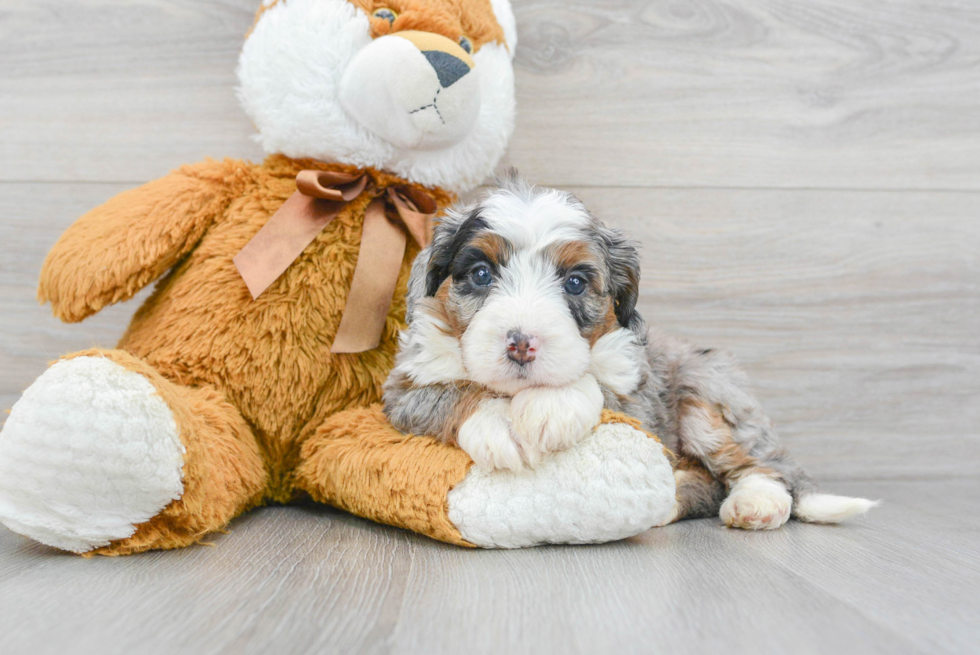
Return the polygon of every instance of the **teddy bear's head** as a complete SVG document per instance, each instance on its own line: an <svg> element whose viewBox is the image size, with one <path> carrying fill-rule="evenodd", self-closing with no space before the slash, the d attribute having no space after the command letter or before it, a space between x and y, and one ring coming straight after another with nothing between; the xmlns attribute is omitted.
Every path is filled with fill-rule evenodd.
<svg viewBox="0 0 980 655"><path fill-rule="evenodd" d="M501 159L513 127L515 106L512 61L517 35L509 0L265 0L243 49L238 68L240 99L259 132L259 140L267 152L387 170L414 182L461 192L479 184Z"/></svg>

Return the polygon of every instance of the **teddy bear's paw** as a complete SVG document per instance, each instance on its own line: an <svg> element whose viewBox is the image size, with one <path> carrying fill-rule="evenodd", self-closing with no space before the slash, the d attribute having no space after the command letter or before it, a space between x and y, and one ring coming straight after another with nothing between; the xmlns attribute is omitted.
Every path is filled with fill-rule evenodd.
<svg viewBox="0 0 980 655"><path fill-rule="evenodd" d="M512 432L508 413L510 400L495 398L482 401L477 409L460 427L457 439L459 445L473 460L477 467L485 471L500 469L516 471L523 467L521 452Z"/></svg>
<svg viewBox="0 0 980 655"><path fill-rule="evenodd" d="M448 494L449 518L465 541L486 548L518 548L550 543L602 543L632 536L667 522L675 503L675 482L672 468L660 442L626 424L612 423L601 425L574 446L543 459L537 467L514 472L498 470L488 472L474 467Z"/></svg>
<svg viewBox="0 0 980 655"><path fill-rule="evenodd" d="M590 374L570 385L562 387L533 387L518 392L511 401L511 420L525 459L531 467L536 467L545 454L566 449L577 443L588 434L599 424L603 405L603 396L595 377Z"/></svg>
<svg viewBox="0 0 980 655"><path fill-rule="evenodd" d="M55 363L27 389L12 410L0 435L0 521L12 530L53 547L82 553L132 535L137 525L150 519L183 493L182 472L184 450L172 412L148 379L104 357L80 357Z"/></svg>
<svg viewBox="0 0 980 655"><path fill-rule="evenodd" d="M753 530L767 530L780 528L789 519L792 505L792 498L784 485L778 481L763 475L753 474L745 477L737 482L720 508L720 518L729 527Z"/></svg>

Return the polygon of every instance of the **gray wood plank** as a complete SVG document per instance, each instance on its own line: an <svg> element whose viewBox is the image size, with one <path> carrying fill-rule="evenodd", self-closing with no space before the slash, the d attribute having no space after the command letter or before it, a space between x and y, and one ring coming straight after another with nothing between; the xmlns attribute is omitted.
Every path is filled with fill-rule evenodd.
<svg viewBox="0 0 980 655"><path fill-rule="evenodd" d="M848 2L844 0L649 3L638 0L572 1L528 0L516 3L521 41L516 63L520 113L508 160L542 183L569 185L978 189L980 177L980 8L967 0ZM205 156L262 157L233 95L235 58L258 1L104 0L94 5L56 0L7 0L0 24L0 180L62 180L143 181Z"/></svg>
<svg viewBox="0 0 980 655"><path fill-rule="evenodd" d="M70 3L59 0L6 0L0 16L0 118L0 180L86 180L142 182L162 175L177 166L210 157L263 158L262 150L250 140L255 131L236 101L234 70L243 38L260 3L256 0L151 0L135 3L124 0L111 0L94 3Z"/></svg>
<svg viewBox="0 0 980 655"><path fill-rule="evenodd" d="M738 540L725 539L729 534L712 533L715 547L731 547L763 557L822 591L846 603L856 612L912 641L923 652L975 652L980 641L980 599L975 592L980 585L980 551L976 547L980 526L974 510L980 484L974 476L935 483L907 485L852 483L839 485L842 492L884 498L883 504L867 520L843 526L812 526L790 523L787 530L769 534L748 533ZM802 530L807 537L798 538Z"/></svg>
<svg viewBox="0 0 980 655"><path fill-rule="evenodd" d="M55 652L71 643L73 652L207 653L228 652L264 653L365 652L374 649L401 603L407 559L404 534L359 524L333 510L307 511L294 508L259 509L233 525L229 537L215 535L216 548L199 546L172 552L152 553L131 558L86 560L32 544L0 527L0 603L5 631L5 652Z"/></svg>
<svg viewBox="0 0 980 655"><path fill-rule="evenodd" d="M650 324L708 346L728 348L740 358L788 446L821 480L874 478L980 474L980 345L975 328L980 321L980 231L974 225L980 194L916 192L899 194L866 192L601 189L573 188L600 217L628 231L642 243L643 279L640 308ZM48 248L78 214L127 187L119 184L0 184L0 319L0 393L12 397L24 389L57 356L94 345L112 347L140 300L109 309L80 325L62 325L34 300L37 273Z"/></svg>
<svg viewBox="0 0 980 655"><path fill-rule="evenodd" d="M816 188L977 188L980 169L980 6L968 0L872 0L856 3L847 0L648 2L642 0L541 2L516 3L522 42L518 50L520 117L510 151L510 160L551 184Z"/></svg>
<svg viewBox="0 0 980 655"><path fill-rule="evenodd" d="M84 560L37 546L0 527L0 624L9 652L54 653L70 642L77 653L260 652L585 652L878 652L969 652L980 636L980 600L974 592L980 579L980 557L975 546L980 524L973 510L980 490L974 479L856 482L842 485L842 492L884 498L886 503L863 520L837 527L792 524L772 534L729 531L714 520L691 521L652 531L633 539L595 547L558 547L505 552L462 550L352 517L328 508L298 507L258 509L235 522L229 534L210 538L218 545L113 559Z"/></svg>

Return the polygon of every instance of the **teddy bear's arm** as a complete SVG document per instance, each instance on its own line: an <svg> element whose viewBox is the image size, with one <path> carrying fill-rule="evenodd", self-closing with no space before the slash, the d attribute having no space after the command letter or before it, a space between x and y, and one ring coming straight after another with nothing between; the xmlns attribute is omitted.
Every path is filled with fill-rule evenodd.
<svg viewBox="0 0 980 655"><path fill-rule="evenodd" d="M241 179L241 163L232 161L219 162L208 161L182 168L164 177L118 195L81 217L64 233L48 255L42 269L38 292L39 302L51 301L54 314L65 322L77 322L97 312L107 305L126 300L164 273L193 248L211 224L225 210Z"/></svg>

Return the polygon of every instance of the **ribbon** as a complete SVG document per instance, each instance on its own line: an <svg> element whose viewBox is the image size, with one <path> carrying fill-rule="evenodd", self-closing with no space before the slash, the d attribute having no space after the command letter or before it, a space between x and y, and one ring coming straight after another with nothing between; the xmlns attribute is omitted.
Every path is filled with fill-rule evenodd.
<svg viewBox="0 0 980 655"><path fill-rule="evenodd" d="M431 221L437 210L436 200L419 187L404 185L377 187L366 173L351 174L335 171L303 170L296 176L297 190L232 260L255 300L293 263L324 228L353 200L365 192L373 196L365 211L360 249L350 290L341 321L331 349L332 353L359 353L376 348L379 344L396 285L407 242L406 230L422 248L429 242Z"/></svg>

